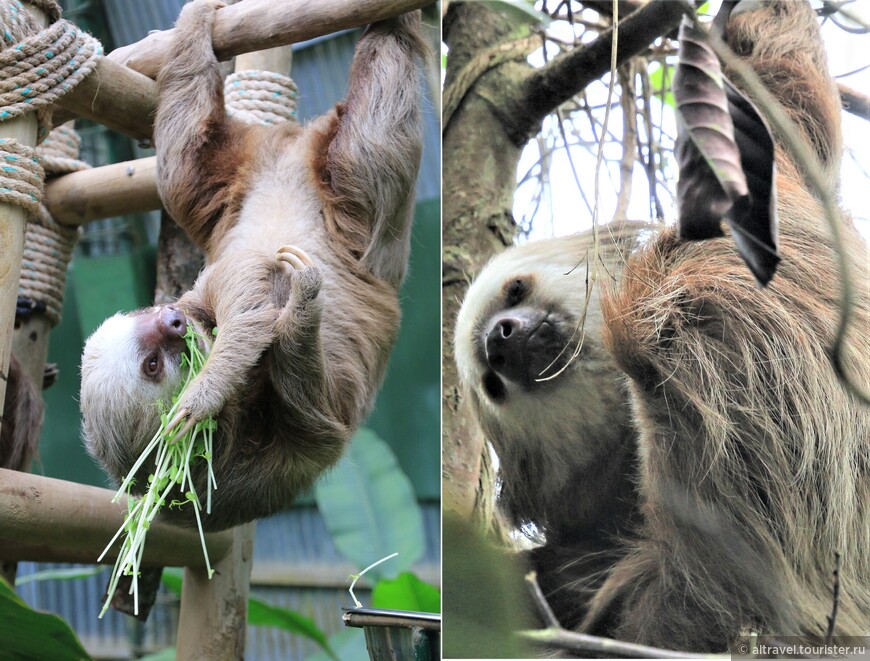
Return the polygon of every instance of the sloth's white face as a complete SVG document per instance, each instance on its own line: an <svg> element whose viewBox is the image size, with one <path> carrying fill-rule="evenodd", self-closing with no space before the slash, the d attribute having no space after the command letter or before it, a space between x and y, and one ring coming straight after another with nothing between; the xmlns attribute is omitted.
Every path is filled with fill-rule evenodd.
<svg viewBox="0 0 870 661"><path fill-rule="evenodd" d="M593 462L602 450L604 439L598 439L592 430L617 426L617 421L605 419L608 411L618 410L619 416L628 414L622 407L617 370L601 342L601 315L596 290L587 305L587 272L593 249L589 235L576 235L518 245L494 257L470 287L457 319L454 352L462 386L474 409L484 434L504 461L517 452L540 451L542 442L548 446L547 457L554 460L548 470L553 479L567 478L568 464L557 457L572 456L577 463Z"/></svg>
<svg viewBox="0 0 870 661"><path fill-rule="evenodd" d="M88 338L83 352L81 368L81 403L86 441L94 436L109 435L113 437L110 444L122 443L156 428L159 418L156 412L156 402L161 399L167 402L178 386L182 377L180 367L187 321L183 313L172 306L159 306L125 314L119 313L109 318Z"/></svg>
<svg viewBox="0 0 870 661"><path fill-rule="evenodd" d="M456 359L464 384L480 390L493 404L503 404L516 394L533 392L561 378L579 342L581 317L585 299L585 279L584 246L578 245L576 258L571 247L572 237L526 244L512 248L494 258L484 269L469 289L457 320L455 340Z"/></svg>

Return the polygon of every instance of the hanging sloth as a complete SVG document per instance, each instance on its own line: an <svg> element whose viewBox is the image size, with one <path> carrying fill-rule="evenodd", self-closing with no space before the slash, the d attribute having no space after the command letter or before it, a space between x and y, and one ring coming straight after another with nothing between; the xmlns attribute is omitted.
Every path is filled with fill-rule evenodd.
<svg viewBox="0 0 870 661"><path fill-rule="evenodd" d="M218 486L204 528L223 529L283 510L340 457L353 433L370 410L397 333L399 314L397 292L407 266L415 183L422 149L416 57L425 53L416 12L371 25L357 44L346 102L306 125L252 126L226 117L221 78L212 45L212 26L219 2L199 0L185 6L176 24L176 41L158 77L159 98L155 126L159 191L166 210L206 254L206 265L192 289L173 304L112 316L87 340L82 360L81 404L86 447L114 478L123 478L160 425L156 402L167 399L178 387L186 326L193 323L207 339L218 329L205 365L180 401L180 416L170 424L183 428L212 416L218 421L213 462ZM207 478L203 461L193 480L203 494ZM190 512L169 509L165 515L192 524Z"/></svg>
<svg viewBox="0 0 870 661"><path fill-rule="evenodd" d="M776 147L780 267L769 287L760 290L728 238L686 243L668 229L626 259L618 284L606 286L586 319L584 349L567 364L585 301L583 258L590 246L588 237L529 243L496 256L470 288L456 327L455 354L464 389L501 461L503 510L514 525L536 524L547 542L526 554L562 623L581 631L672 649L722 652L744 631L823 640L834 605L833 586L837 554L841 561L835 635L864 635L870 620L870 411L835 375L830 353L840 313L837 259L821 206L791 153ZM740 2L724 32L730 48L750 63L817 151L830 181L838 181L841 150L839 98L829 72L814 12L805 1ZM844 231L855 294L845 365L856 381L870 384L870 275L865 244L846 217Z"/></svg>

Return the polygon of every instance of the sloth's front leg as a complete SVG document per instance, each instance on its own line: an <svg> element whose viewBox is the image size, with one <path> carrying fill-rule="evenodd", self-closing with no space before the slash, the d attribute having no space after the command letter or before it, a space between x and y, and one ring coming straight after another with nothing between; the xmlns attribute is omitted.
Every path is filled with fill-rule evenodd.
<svg viewBox="0 0 870 661"><path fill-rule="evenodd" d="M181 398L177 413L166 427L169 432L185 422L179 433L183 434L200 421L217 415L229 401L239 398L253 370L266 350L273 344L276 322L281 311L274 306L268 304L240 310L234 310L229 314L218 315L218 333L202 370L193 380Z"/></svg>
<svg viewBox="0 0 870 661"><path fill-rule="evenodd" d="M327 373L328 367L321 342L321 318L323 302L320 296L322 281L321 270L305 251L295 246L282 246L277 252L276 256L290 281L290 293L276 323L271 365L271 378L282 399L297 415L316 412L320 416L325 413L329 418L330 404Z"/></svg>

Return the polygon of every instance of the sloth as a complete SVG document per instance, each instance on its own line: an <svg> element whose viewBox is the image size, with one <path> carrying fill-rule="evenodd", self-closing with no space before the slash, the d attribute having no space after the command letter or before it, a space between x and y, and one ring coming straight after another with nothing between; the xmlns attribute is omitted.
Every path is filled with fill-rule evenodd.
<svg viewBox="0 0 870 661"><path fill-rule="evenodd" d="M569 265L578 263L578 238L520 246L494 259L470 289L456 326L456 358L465 391L501 461L500 504L514 525L532 523L542 529L547 543L529 554L532 566L545 566L543 586L562 623L577 630L655 646L699 652L723 652L745 631L822 641L836 603L835 635L866 635L870 609L870 411L837 377L830 355L840 313L837 255L820 205L791 153L776 145L780 266L770 286L760 290L728 237L698 243L684 241L670 228L627 257L618 283L607 286L586 319L584 349L559 375L553 370L566 362L563 346L572 347L571 325L583 312L584 273L571 276ZM830 181L837 182L841 151L839 99L828 69L814 13L806 2L740 2L725 28L730 48L752 65L816 151ZM845 361L847 371L860 384L870 378L870 277L865 245L844 212L845 257L854 279L855 299ZM834 598L834 571L839 562L839 595Z"/></svg>
<svg viewBox="0 0 870 661"><path fill-rule="evenodd" d="M11 354L8 374L6 378L6 389L2 414L2 428L0 428L0 468L23 471L29 470L30 464L36 452L43 421L43 403L39 393L31 380L23 370L15 355Z"/></svg>
<svg viewBox="0 0 870 661"><path fill-rule="evenodd" d="M636 471L635 436L628 399L619 369L602 343L599 297L600 284L592 288L586 306L586 283L594 271L601 283L618 278L626 256L657 234L659 225L627 222L605 226L599 232L598 265L593 262L595 252L593 232L521 244L493 257L471 285L462 304L455 327L454 352L463 391L499 461L498 506L509 526L545 538L546 542L523 554L528 565L536 570L539 585L564 626L576 626L585 612L584 606L638 516L637 495L633 477Z"/></svg>
<svg viewBox="0 0 870 661"><path fill-rule="evenodd" d="M201 332L209 356L179 402L179 413L168 426L182 431L211 416L217 420L213 462L217 485L204 529L220 530L280 511L338 460L354 431L371 409L400 322L397 293L407 266L415 183L422 149L416 58L425 54L417 11L369 26L356 47L346 102L306 125L255 126L238 123L226 116L221 79L211 40L214 17L221 4L212 0L198 0L183 7L176 26L176 40L157 80L159 93L154 136L158 162L158 188L165 208L206 255L206 264L191 290L174 303L110 317L87 340L82 359L81 407L86 448L116 480L125 476L160 424L156 401L167 400L179 388L185 332L191 324ZM192 513L170 508L163 516L191 526ZM203 462L194 475L196 490L205 490L207 475Z"/></svg>

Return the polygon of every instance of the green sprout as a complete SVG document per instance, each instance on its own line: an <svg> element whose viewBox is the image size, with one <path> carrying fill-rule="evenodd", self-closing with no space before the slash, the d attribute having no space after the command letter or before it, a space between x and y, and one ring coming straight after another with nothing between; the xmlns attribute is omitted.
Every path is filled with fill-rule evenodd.
<svg viewBox="0 0 870 661"><path fill-rule="evenodd" d="M348 578L353 580L348 590L356 608L363 608L362 603L357 598L353 590L358 580L367 572L377 566L399 555L398 551L391 554L383 558L368 566L358 574L351 574Z"/></svg>
<svg viewBox="0 0 870 661"><path fill-rule="evenodd" d="M99 557L99 563L122 533L126 533L112 573L106 599L99 616L105 615L121 575L132 576L130 591L134 597L134 613L138 615L138 581L146 534L153 520L166 503L170 508L186 506L190 502L195 514L209 579L213 574L206 547L200 514L202 507L192 479L191 466L201 459L206 460L208 473L205 512L211 514L212 490L217 488L212 463L214 434L218 424L212 417L199 422L182 436L178 436L178 429L166 432L167 425L177 412L181 398L205 363L206 356L200 348L201 334L189 322L184 339L188 351L182 355L181 369L185 378L179 390L172 398L172 405L168 408L162 400L157 402L161 423L160 427L122 482L112 501L117 503L125 494L128 499L128 514L120 528ZM140 497L132 496L136 473L156 450L155 470L149 476L145 493ZM173 499L167 503L169 495L176 487L184 496L184 500Z"/></svg>

